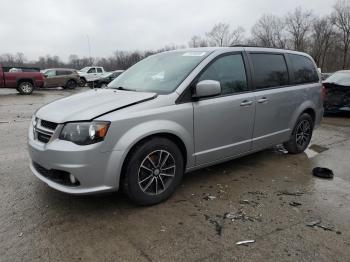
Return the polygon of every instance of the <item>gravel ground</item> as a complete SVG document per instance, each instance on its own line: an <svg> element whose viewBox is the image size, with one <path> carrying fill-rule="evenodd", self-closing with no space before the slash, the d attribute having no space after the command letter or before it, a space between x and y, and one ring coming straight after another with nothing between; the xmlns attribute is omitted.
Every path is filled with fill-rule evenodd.
<svg viewBox="0 0 350 262"><path fill-rule="evenodd" d="M51 189L32 175L28 166L29 160L26 143L26 134L32 113L43 104L83 90L68 91L56 89L36 91L30 96L20 96L13 90L0 90L0 261L285 261L350 261L350 116L334 116L325 118L320 128L315 131L310 149L299 155L287 155L277 147L222 164L187 174L181 186L168 201L152 207L139 207L131 204L121 192L89 196L71 196ZM334 180L325 180L311 176L312 167L325 166L331 168L335 174ZM255 243L236 245L238 241L255 239Z"/></svg>

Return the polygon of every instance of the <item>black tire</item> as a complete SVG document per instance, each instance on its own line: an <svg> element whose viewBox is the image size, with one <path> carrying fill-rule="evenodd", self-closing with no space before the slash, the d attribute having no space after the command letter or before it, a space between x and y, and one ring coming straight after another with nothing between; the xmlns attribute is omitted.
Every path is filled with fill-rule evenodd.
<svg viewBox="0 0 350 262"><path fill-rule="evenodd" d="M292 133L289 141L288 141L283 144L285 148L289 153L294 154L302 153L308 146L311 140L313 131L314 123L312 118L309 114L305 113L303 113L298 119L296 123Z"/></svg>
<svg viewBox="0 0 350 262"><path fill-rule="evenodd" d="M34 88L34 86L31 82L27 81L24 81L20 83L17 88L16 88L18 92L22 95L29 95L33 92Z"/></svg>
<svg viewBox="0 0 350 262"><path fill-rule="evenodd" d="M184 169L184 162L182 154L180 150L175 143L168 139L160 137L155 137L136 146L127 159L126 166L123 172L125 172L122 183L123 189L131 201L139 205L153 205L162 202L171 196L182 180ZM146 180L149 176L150 178Z"/></svg>
<svg viewBox="0 0 350 262"><path fill-rule="evenodd" d="M67 81L67 82L65 86L65 89L69 89L71 90L76 88L77 86L77 82L74 80L71 80Z"/></svg>
<svg viewBox="0 0 350 262"><path fill-rule="evenodd" d="M84 87L85 86L87 82L85 78L80 78L80 84L79 82L80 87Z"/></svg>

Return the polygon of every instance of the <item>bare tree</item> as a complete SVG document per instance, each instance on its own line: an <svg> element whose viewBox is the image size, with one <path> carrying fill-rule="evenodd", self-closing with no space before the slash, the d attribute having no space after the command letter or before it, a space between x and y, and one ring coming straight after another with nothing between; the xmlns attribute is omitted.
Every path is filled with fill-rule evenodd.
<svg viewBox="0 0 350 262"><path fill-rule="evenodd" d="M321 18L316 18L313 23L312 28L312 36L311 53L317 64L318 64L322 69L324 65L325 59L332 44L334 44L336 35L335 34L333 25L329 17L325 17Z"/></svg>
<svg viewBox="0 0 350 262"><path fill-rule="evenodd" d="M285 48L287 40L285 32L285 24L282 19L276 16L272 15L263 15L254 25L252 28L252 32L253 40L257 45L262 46L270 47Z"/></svg>
<svg viewBox="0 0 350 262"><path fill-rule="evenodd" d="M216 46L229 46L231 45L240 43L242 41L244 30L242 27L238 27L231 31L230 29L230 25L225 23L219 23L215 25L214 26L211 31L206 33L206 35L208 38L211 45Z"/></svg>
<svg viewBox="0 0 350 262"><path fill-rule="evenodd" d="M199 47L200 42L201 38L200 36L195 35L193 36L192 36L189 42L189 47L190 47L194 48Z"/></svg>
<svg viewBox="0 0 350 262"><path fill-rule="evenodd" d="M286 29L290 34L290 38L292 47L294 50L305 51L306 49L308 33L310 32L311 27L313 19L312 14L312 12L307 10L305 11L302 10L301 7L299 7L295 9L293 13L288 13L285 21L286 23Z"/></svg>
<svg viewBox="0 0 350 262"><path fill-rule="evenodd" d="M332 14L332 19L334 24L342 34L343 56L342 68L345 69L345 68L347 64L347 60L350 42L350 5L349 1L339 0L334 7L334 10Z"/></svg>

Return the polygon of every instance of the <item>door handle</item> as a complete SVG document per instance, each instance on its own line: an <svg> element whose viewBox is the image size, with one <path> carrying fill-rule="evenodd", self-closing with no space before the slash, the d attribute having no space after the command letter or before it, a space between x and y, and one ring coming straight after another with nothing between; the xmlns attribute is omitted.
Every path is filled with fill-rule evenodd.
<svg viewBox="0 0 350 262"><path fill-rule="evenodd" d="M252 104L254 102L252 101L245 100L241 102L240 106L248 106Z"/></svg>
<svg viewBox="0 0 350 262"><path fill-rule="evenodd" d="M259 99L256 101L259 103L264 103L268 101L269 100L265 97L263 97Z"/></svg>

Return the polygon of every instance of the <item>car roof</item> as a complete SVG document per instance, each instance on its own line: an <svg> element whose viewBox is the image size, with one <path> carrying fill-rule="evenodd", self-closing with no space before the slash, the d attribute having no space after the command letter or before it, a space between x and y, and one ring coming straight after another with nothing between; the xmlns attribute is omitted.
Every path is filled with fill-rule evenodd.
<svg viewBox="0 0 350 262"><path fill-rule="evenodd" d="M64 68L50 68L46 69L43 70L61 70L74 71L78 71L76 69Z"/></svg>
<svg viewBox="0 0 350 262"><path fill-rule="evenodd" d="M188 51L188 52L192 51L207 52L224 52L222 51L231 52L239 51L256 52L260 52L281 53L285 53L296 54L310 57L309 55L303 52L296 51L292 50L276 48L262 47L251 46L245 45L235 45L237 46L223 47L205 47L191 48L181 49L171 50L174 51L179 51L184 52Z"/></svg>
<svg viewBox="0 0 350 262"><path fill-rule="evenodd" d="M336 71L335 73L350 73L350 70L338 70L340 71Z"/></svg>

